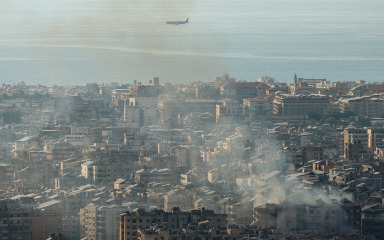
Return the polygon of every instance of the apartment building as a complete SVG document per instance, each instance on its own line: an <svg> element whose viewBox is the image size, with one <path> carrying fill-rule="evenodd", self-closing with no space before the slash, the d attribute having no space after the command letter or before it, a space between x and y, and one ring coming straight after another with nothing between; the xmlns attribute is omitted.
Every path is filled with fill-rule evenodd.
<svg viewBox="0 0 384 240"><path fill-rule="evenodd" d="M261 116L266 116L271 115L272 111L272 106L271 102L267 99L263 98L245 98L247 99L243 99L243 104L244 112L245 116L249 117L249 118Z"/></svg>
<svg viewBox="0 0 384 240"><path fill-rule="evenodd" d="M20 205L16 200L2 199L0 201L0 239L17 239L32 240L32 230L31 213L32 215L31 209L27 209L20 206Z"/></svg>
<svg viewBox="0 0 384 240"><path fill-rule="evenodd" d="M270 87L269 85L262 82L230 82L223 84L220 88L220 92L222 97L235 99L240 100L244 99L245 98L262 98L266 96L266 92Z"/></svg>
<svg viewBox="0 0 384 240"><path fill-rule="evenodd" d="M99 240L118 239L119 233L119 214L127 209L114 205L106 206L102 206L91 203L86 206L80 210L80 232L81 238L85 237L89 240Z"/></svg>
<svg viewBox="0 0 384 240"><path fill-rule="evenodd" d="M88 160L81 164L81 175L90 182L97 183L99 183L107 181L111 181L113 180L112 167L111 165L103 161L90 161Z"/></svg>
<svg viewBox="0 0 384 240"><path fill-rule="evenodd" d="M215 214L213 210L200 209L200 210L181 211L180 209L175 207L171 211L167 212L155 209L147 212L145 209L138 209L134 211L129 211L125 212L120 215L120 240L135 240L140 239L140 233L147 229L150 230L151 225L165 225L171 228L175 228L184 227L190 224L198 224L204 222L211 227L220 228L226 228L228 223L226 214Z"/></svg>
<svg viewBox="0 0 384 240"><path fill-rule="evenodd" d="M220 101L216 104L216 123L223 122L225 122L226 117L235 117L241 115L243 112L243 110L240 104L236 101L229 99L225 99ZM230 118L229 121L230 121L234 118Z"/></svg>
<svg viewBox="0 0 384 240"><path fill-rule="evenodd" d="M291 115L304 116L311 112L319 113L324 115L328 113L331 105L330 102L330 98L324 95L317 94L303 95L294 95L280 94L282 95L275 96L273 100L273 109L272 111L274 115Z"/></svg>
<svg viewBox="0 0 384 240"><path fill-rule="evenodd" d="M343 233L344 213L342 209L338 205L325 203L319 200L314 205L286 203L278 204L265 204L258 206L253 209L254 219L254 223L263 228L275 227L284 232L290 232L323 233L332 234Z"/></svg>
<svg viewBox="0 0 384 240"><path fill-rule="evenodd" d="M166 99L164 100L159 100L158 105L159 113L162 120L168 120L166 119L176 118L179 116L185 116L191 113L209 113L214 117L216 113L216 99L187 99L182 101L173 99Z"/></svg>
<svg viewBox="0 0 384 240"><path fill-rule="evenodd" d="M58 233L62 232L62 210L60 209L47 209L45 210L39 211L34 213L32 219L31 217L32 235L32 239L35 240L46 240L48 236L52 233Z"/></svg>
<svg viewBox="0 0 384 240"><path fill-rule="evenodd" d="M350 112L358 116L372 118L378 117L382 117L384 114L384 101L380 95L372 95L370 96L366 96L350 98L344 98L340 100L339 101L340 108L342 113L345 113Z"/></svg>

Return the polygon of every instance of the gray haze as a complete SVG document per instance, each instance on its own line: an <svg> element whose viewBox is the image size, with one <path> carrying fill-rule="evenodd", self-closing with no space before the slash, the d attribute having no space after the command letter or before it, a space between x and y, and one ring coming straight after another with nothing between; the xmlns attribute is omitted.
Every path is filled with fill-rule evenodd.
<svg viewBox="0 0 384 240"><path fill-rule="evenodd" d="M230 0L226 1L204 0L135 0L131 1L113 0L16 0L8 1L2 0L0 10L0 82L5 83L24 81L28 84L77 84L85 82L131 82L135 79L146 80L158 75L165 82L174 82L205 81L226 71L239 79L252 81L261 76L270 75L281 81L292 81L294 72L303 77L326 78L332 81L364 79L371 82L383 80L384 67L384 2L380 0L359 1L355 0L323 1L285 0ZM190 18L190 24L178 26L165 25L167 20L184 20Z"/></svg>

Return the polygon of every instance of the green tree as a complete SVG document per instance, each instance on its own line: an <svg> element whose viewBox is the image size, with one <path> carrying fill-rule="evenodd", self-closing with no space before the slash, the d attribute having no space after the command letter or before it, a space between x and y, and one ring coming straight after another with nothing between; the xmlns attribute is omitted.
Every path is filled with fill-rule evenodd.
<svg viewBox="0 0 384 240"><path fill-rule="evenodd" d="M315 112L309 112L308 114L308 118L311 119L318 121L320 121L322 117L323 117L321 113Z"/></svg>
<svg viewBox="0 0 384 240"><path fill-rule="evenodd" d="M324 123L334 125L339 123L339 119L336 118L332 116L331 117L327 117L324 121Z"/></svg>

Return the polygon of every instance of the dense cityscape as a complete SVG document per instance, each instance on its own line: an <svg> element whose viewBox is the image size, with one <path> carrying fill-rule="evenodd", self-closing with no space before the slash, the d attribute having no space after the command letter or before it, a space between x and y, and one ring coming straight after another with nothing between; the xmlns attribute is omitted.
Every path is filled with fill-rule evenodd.
<svg viewBox="0 0 384 240"><path fill-rule="evenodd" d="M290 83L279 82L271 77L261 77L255 81L239 80L226 73L209 81L184 84L163 83L157 76L148 81L127 80L127 84L111 83L107 84L89 83L76 86L61 86L27 85L23 82L2 85L0 89L0 239L85 239L90 240L109 239L131 240L190 239L383 239L384 233L383 175L384 168L384 83L368 83L362 80L337 82L293 75Z"/></svg>

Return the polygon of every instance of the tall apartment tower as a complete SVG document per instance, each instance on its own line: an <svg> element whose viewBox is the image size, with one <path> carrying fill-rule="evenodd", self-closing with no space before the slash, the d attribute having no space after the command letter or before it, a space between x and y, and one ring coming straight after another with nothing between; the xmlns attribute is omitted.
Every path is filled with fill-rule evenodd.
<svg viewBox="0 0 384 240"><path fill-rule="evenodd" d="M20 204L13 200L6 199L2 199L0 202L0 239L28 239L26 240L32 239L32 230L31 213L31 209L26 209L21 207Z"/></svg>
<svg viewBox="0 0 384 240"><path fill-rule="evenodd" d="M81 238L85 237L89 240L101 240L118 239L119 235L119 213L123 212L125 209L116 205L106 206L101 206L90 203L84 208L80 209L80 232Z"/></svg>
<svg viewBox="0 0 384 240"><path fill-rule="evenodd" d="M155 87L159 87L159 77L154 77L154 82L153 82Z"/></svg>

